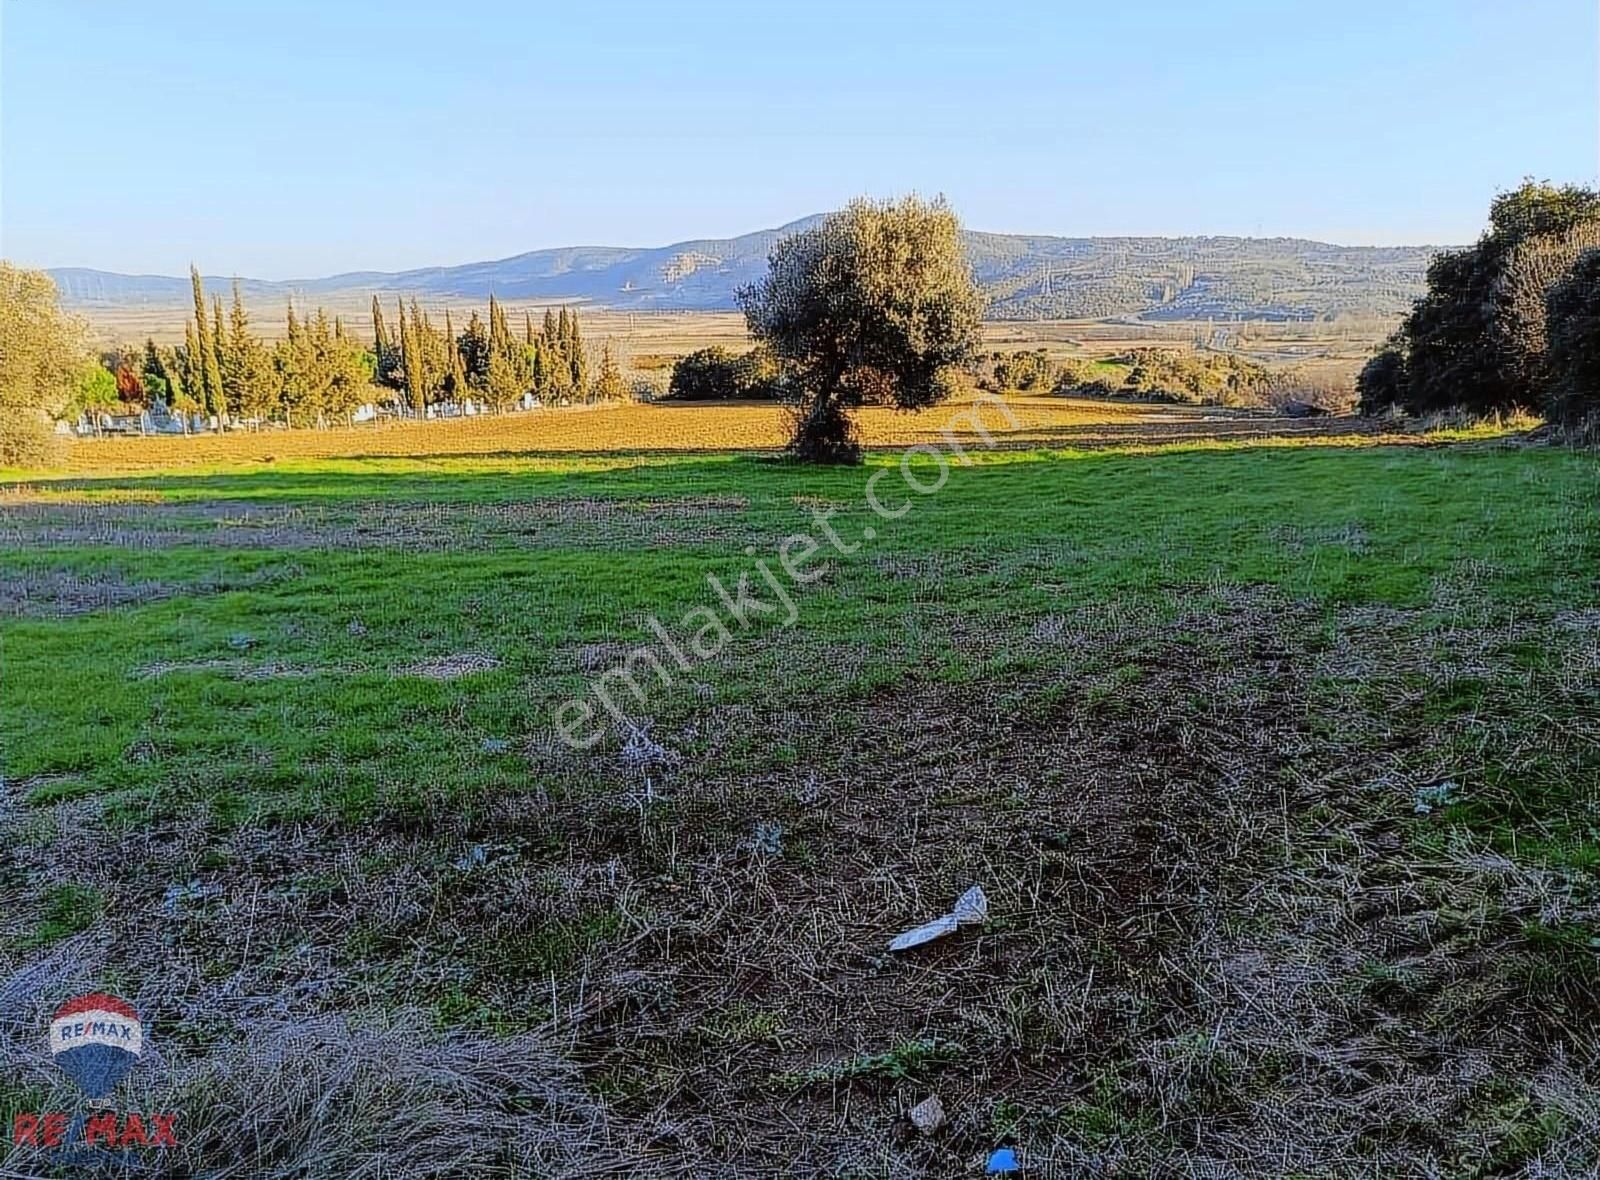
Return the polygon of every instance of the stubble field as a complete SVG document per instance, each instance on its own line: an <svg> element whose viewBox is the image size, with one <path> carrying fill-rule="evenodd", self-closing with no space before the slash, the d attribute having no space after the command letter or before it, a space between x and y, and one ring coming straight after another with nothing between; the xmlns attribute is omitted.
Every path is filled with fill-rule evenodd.
<svg viewBox="0 0 1600 1180"><path fill-rule="evenodd" d="M949 407L912 417L866 412L867 466L818 472L774 459L783 424L772 407L634 407L378 429L78 444L64 472L10 473L0 489L0 1116L67 1100L37 1041L45 1014L74 989L117 988L137 1005L161 1053L127 1082L135 1106L180 1111L183 1167L219 1176L670 1175L965 1176L1004 1141L1037 1176L1585 1176L1600 1166L1600 911L1593 880L1600 863L1600 460L1514 438L1405 438L1250 416L1023 398L1011 426L992 407L955 433L975 462L949 460ZM554 715L666 628L681 646L695 608L719 612L728 642L620 695L630 720L581 750L556 737ZM823 515L842 542L824 541L793 609L736 623L708 579L734 585ZM903 955L886 947L976 883L988 894L988 921ZM949 1117L930 1135L912 1128L907 1110L936 1093Z"/></svg>

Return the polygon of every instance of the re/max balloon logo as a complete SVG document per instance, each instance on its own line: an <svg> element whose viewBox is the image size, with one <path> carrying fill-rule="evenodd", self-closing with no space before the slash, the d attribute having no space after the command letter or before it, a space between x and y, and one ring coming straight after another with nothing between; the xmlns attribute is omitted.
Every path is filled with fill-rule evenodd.
<svg viewBox="0 0 1600 1180"><path fill-rule="evenodd" d="M144 1048L144 1027L133 1007L122 999L105 993L91 993L70 1000L57 1009L49 1028L49 1048L55 1062L97 1109L69 1117L65 1112L19 1112L13 1117L12 1147L47 1149L65 1160L70 1156L98 1157L105 1152L131 1153L137 1149L178 1147L175 1113L123 1113L105 1109L115 1088L140 1059Z"/></svg>

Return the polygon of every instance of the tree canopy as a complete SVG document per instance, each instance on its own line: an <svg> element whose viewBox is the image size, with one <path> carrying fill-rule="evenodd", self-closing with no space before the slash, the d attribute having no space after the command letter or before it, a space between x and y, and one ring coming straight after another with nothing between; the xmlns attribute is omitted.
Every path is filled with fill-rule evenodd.
<svg viewBox="0 0 1600 1180"><path fill-rule="evenodd" d="M1585 252L1600 246L1600 193L1577 186L1555 186L1529 181L1493 200L1486 232L1472 248L1438 255L1428 267L1428 288L1394 337L1364 371L1360 383L1362 408L1371 413L1392 404L1416 414L1459 408L1478 414L1547 407L1557 376L1548 365L1546 312L1549 293Z"/></svg>
<svg viewBox="0 0 1600 1180"><path fill-rule="evenodd" d="M83 325L60 310L54 283L41 271L23 269L0 261L0 464L10 465L37 461L47 455L52 419L62 414L84 385L84 366L89 357ZM101 383L97 391L102 396L106 387Z"/></svg>
<svg viewBox="0 0 1600 1180"><path fill-rule="evenodd" d="M850 463L860 458L849 409L876 400L908 409L934 404L950 393L952 369L969 359L978 344L982 304L962 248L958 218L944 202L909 198L882 202L858 200L815 227L784 238L771 250L768 275L738 293L751 335L770 349L790 380L796 409L792 453L805 460Z"/></svg>

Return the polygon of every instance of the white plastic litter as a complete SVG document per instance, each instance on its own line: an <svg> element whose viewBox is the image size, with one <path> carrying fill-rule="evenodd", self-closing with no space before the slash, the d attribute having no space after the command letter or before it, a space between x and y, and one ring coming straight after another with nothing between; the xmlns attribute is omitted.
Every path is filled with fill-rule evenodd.
<svg viewBox="0 0 1600 1180"><path fill-rule="evenodd" d="M974 885L957 899L952 914L960 925L986 922L988 912L988 904L986 895L980 885Z"/></svg>
<svg viewBox="0 0 1600 1180"><path fill-rule="evenodd" d="M937 1095L932 1095L908 1111L908 1118L920 1133L929 1134L936 1132L946 1121L946 1114L941 1101Z"/></svg>
<svg viewBox="0 0 1600 1180"><path fill-rule="evenodd" d="M895 937L889 945L889 951L904 951L948 936L964 925L980 924L986 921L988 912L987 898L981 886L975 885L961 895L950 912L922 925L905 931Z"/></svg>

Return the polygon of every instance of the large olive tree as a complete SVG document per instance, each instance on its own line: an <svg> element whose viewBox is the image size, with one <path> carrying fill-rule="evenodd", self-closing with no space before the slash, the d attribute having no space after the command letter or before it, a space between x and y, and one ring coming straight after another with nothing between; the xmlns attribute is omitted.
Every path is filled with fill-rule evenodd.
<svg viewBox="0 0 1600 1180"><path fill-rule="evenodd" d="M74 398L88 357L83 325L59 309L55 285L46 274L0 262L0 465L36 463L48 457L52 419L63 413Z"/></svg>
<svg viewBox="0 0 1600 1180"><path fill-rule="evenodd" d="M932 404L949 395L953 368L971 357L978 343L982 304L963 251L958 219L944 202L909 198L882 202L858 200L811 228L781 240L770 253L768 275L738 293L752 336L769 347L785 370L794 407L793 455L811 462L855 462L860 453L850 415L851 408L868 401L884 401L908 410Z"/></svg>

